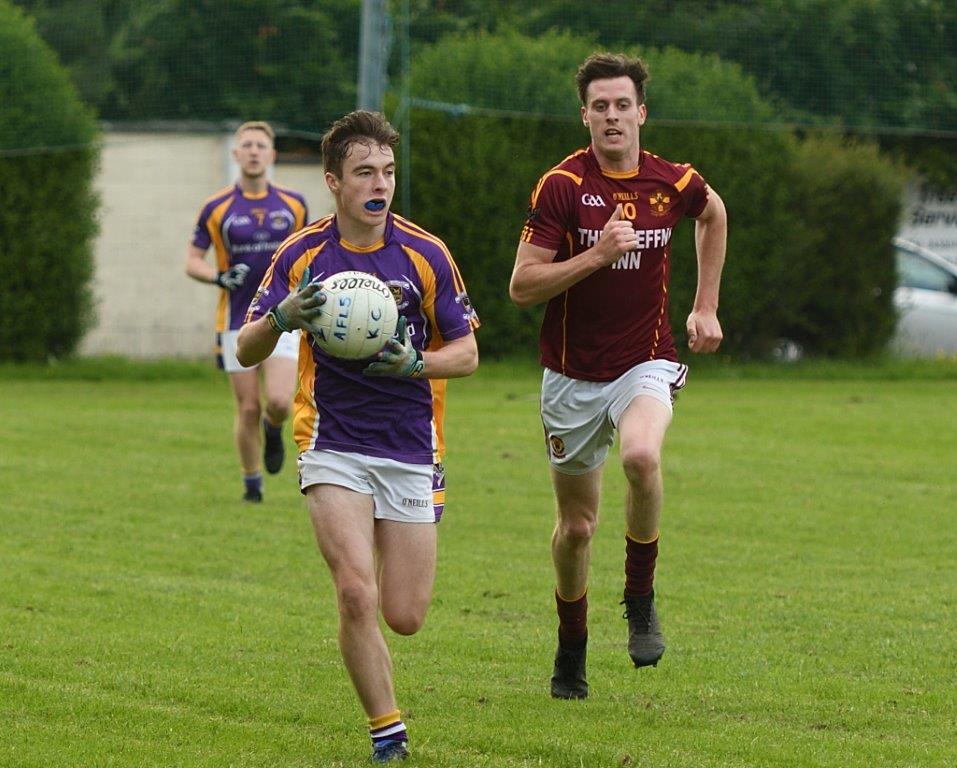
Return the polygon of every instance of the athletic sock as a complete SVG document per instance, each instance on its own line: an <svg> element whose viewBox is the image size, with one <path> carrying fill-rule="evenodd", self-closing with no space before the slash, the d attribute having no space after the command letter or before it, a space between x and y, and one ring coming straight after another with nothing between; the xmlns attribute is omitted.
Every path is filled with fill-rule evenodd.
<svg viewBox="0 0 957 768"><path fill-rule="evenodd" d="M272 437L281 436L282 430L282 424L274 425L268 421L268 419L264 417L262 422L265 433Z"/></svg>
<svg viewBox="0 0 957 768"><path fill-rule="evenodd" d="M568 601L562 598L556 590L555 596L559 623L559 642L563 648L580 648L585 645L587 638L587 590L576 600Z"/></svg>
<svg viewBox="0 0 957 768"><path fill-rule="evenodd" d="M380 716L368 718L369 733L374 748L388 741L398 741L407 742L408 738L406 729L399 710L394 711Z"/></svg>
<svg viewBox="0 0 957 768"><path fill-rule="evenodd" d="M652 592L656 561L658 550L658 539L657 535L652 541L643 543L634 539L626 533L625 590L625 595L646 595Z"/></svg>
<svg viewBox="0 0 957 768"><path fill-rule="evenodd" d="M247 493L261 493L262 489L263 476L262 476L261 472L257 472L251 475L244 475L245 488Z"/></svg>

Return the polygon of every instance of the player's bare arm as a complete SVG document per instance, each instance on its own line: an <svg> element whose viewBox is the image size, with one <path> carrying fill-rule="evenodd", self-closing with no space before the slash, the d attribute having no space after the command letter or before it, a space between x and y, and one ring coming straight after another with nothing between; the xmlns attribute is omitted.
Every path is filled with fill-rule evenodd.
<svg viewBox="0 0 957 768"><path fill-rule="evenodd" d="M479 360L478 348L474 334L471 332L467 335L445 343L439 350L423 352L424 366L420 377L442 379L464 377L471 375L477 368Z"/></svg>
<svg viewBox="0 0 957 768"><path fill-rule="evenodd" d="M267 358L273 352L281 334L273 329L265 316L250 323L246 323L240 330L237 341L236 357L240 364L247 367L257 365Z"/></svg>
<svg viewBox="0 0 957 768"><path fill-rule="evenodd" d="M709 188L707 205L696 220L695 237L698 267L698 283L693 308L687 319L688 343L692 353L711 353L717 350L723 337L717 314L721 273L725 259L727 231L727 215L723 202L716 192Z"/></svg>
<svg viewBox="0 0 957 768"><path fill-rule="evenodd" d="M198 281L206 283L215 283L218 273L215 267L205 259L206 249L201 249L195 245L189 244L187 248L187 252L185 270L187 275Z"/></svg>
<svg viewBox="0 0 957 768"><path fill-rule="evenodd" d="M622 206L619 204L605 225L598 241L593 247L572 258L559 262L554 261L555 251L524 242L519 243L509 289L512 300L518 307L525 307L549 300L594 272L615 262L624 254L636 248L637 240L633 223L622 216Z"/></svg>
<svg viewBox="0 0 957 768"><path fill-rule="evenodd" d="M222 272L217 271L215 267L206 261L205 256L206 250L189 243L187 250L186 269L187 275L200 282L213 284L230 291L234 290L243 284L250 270L249 265L242 263L236 264Z"/></svg>

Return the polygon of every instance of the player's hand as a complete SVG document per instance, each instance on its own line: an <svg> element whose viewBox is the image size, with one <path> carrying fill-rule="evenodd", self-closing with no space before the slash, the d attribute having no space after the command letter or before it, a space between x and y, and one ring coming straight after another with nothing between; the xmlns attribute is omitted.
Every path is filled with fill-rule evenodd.
<svg viewBox="0 0 957 768"><path fill-rule="evenodd" d="M633 223L629 220L623 217L622 205L618 204L603 229L600 238L594 247L602 265L607 266L618 260L623 254L636 249L637 239Z"/></svg>
<svg viewBox="0 0 957 768"><path fill-rule="evenodd" d="M711 353L717 350L723 337L723 333L715 312L692 311L687 320L686 325L688 336L688 345L690 350L695 353Z"/></svg>
<svg viewBox="0 0 957 768"><path fill-rule="evenodd" d="M364 369L363 374L370 376L415 377L420 375L424 367L424 363L421 352L413 347L410 333L405 316L401 316L398 322L395 335L388 341L383 349L376 355L376 361L371 363Z"/></svg>
<svg viewBox="0 0 957 768"><path fill-rule="evenodd" d="M321 308L326 300L326 296L322 291L322 282L310 282L310 270L308 266L304 271L301 281L296 292L291 293L269 312L273 319L271 325L277 330L284 332L301 329L311 333L315 333L320 329L314 323L315 319L321 314Z"/></svg>
<svg viewBox="0 0 957 768"><path fill-rule="evenodd" d="M213 282L220 287L226 290L231 291L235 290L243 285L250 271L250 265L243 263L239 263L224 271L219 272Z"/></svg>

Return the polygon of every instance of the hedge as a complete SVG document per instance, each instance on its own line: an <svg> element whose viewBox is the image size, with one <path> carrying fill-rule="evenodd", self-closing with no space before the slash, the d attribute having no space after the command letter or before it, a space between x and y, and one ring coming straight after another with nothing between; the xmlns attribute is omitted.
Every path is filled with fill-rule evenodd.
<svg viewBox="0 0 957 768"><path fill-rule="evenodd" d="M71 354L93 319L90 284L93 272L92 240L96 232L96 198L91 187L97 159L95 120L81 102L53 53L39 38L29 18L5 0L0 0L0 272L5 276L0 285L0 360L46 360Z"/></svg>
<svg viewBox="0 0 957 768"><path fill-rule="evenodd" d="M723 96L751 106L756 119L765 113L752 83L739 69L714 59L671 50L642 52L652 74L648 89L649 119L641 134L643 147L674 162L690 162L724 199L729 212L728 256L722 283L720 316L726 336L722 352L737 358L767 358L781 339L798 340L811 355L855 355L880 348L893 328L891 240L902 190L901 169L881 157L874 147L800 138L782 130L656 124L656 109L719 119ZM541 308L520 311L509 301L507 288L530 191L540 175L574 150L588 144L588 134L579 122L411 110L412 217L444 238L454 252L484 325L479 342L485 355L529 354L535 349ZM488 79L474 75L504 50L501 38L484 34L456 52L455 67L448 68L449 49L419 56L415 83L437 101L449 100L453 95L442 90L441 66L454 81L456 71L468 71L480 83ZM684 322L694 296L697 268L693 244L694 221L679 225L672 242L671 322L679 344L684 344ZM563 76L567 90L574 94L572 54L590 50L590 43L555 34L545 44L527 41L528 70L534 77ZM507 34L513 77L522 79L521 36ZM559 93L553 84L542 84L542 93Z"/></svg>

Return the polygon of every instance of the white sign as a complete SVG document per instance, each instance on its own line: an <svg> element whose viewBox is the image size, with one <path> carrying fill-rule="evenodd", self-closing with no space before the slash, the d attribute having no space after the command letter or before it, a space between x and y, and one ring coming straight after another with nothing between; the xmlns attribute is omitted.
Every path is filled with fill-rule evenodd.
<svg viewBox="0 0 957 768"><path fill-rule="evenodd" d="M942 191L933 190L919 184L910 184L906 190L901 225L898 232L899 236L957 263L957 189Z"/></svg>

